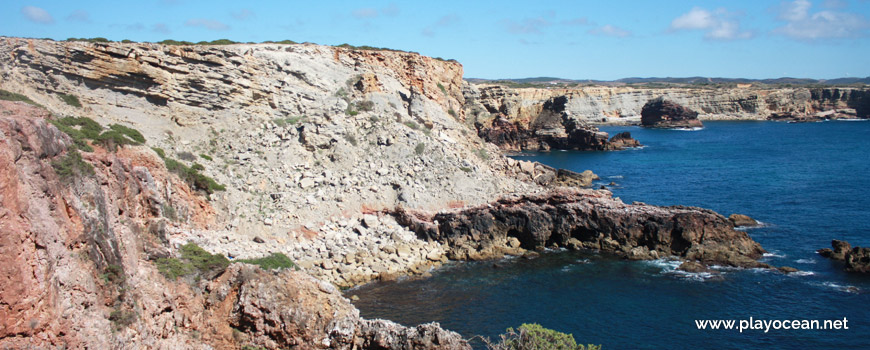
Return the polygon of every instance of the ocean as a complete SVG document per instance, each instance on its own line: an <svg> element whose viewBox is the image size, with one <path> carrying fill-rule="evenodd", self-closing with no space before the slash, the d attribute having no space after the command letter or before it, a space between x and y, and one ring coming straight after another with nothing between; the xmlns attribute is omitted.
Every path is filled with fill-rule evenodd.
<svg viewBox="0 0 870 350"><path fill-rule="evenodd" d="M763 260L771 265L796 267L802 272L786 275L769 270L719 268L715 274L691 274L674 271L678 263L665 260L638 262L590 252L552 251L532 260L520 259L452 264L434 271L431 278L372 283L346 292L359 297L354 303L366 318L386 318L409 326L434 321L467 337L482 336L494 339L509 327L531 322L574 335L579 343L603 344L604 349L651 349L744 348L786 349L803 348L870 348L870 277L842 272L842 264L819 257L814 251L830 246L831 239L847 240L854 245L870 246L870 122L839 121L800 123L710 121L699 131L645 129L638 127L602 127L611 134L629 130L645 147L615 152L558 151L528 154L516 157L576 171L591 169L602 178L595 186L605 186L626 203L637 201L659 205L693 205L712 209L726 216L732 213L747 214L765 225L746 231L768 251ZM846 320L849 330L699 330L695 320L750 320ZM484 348L478 340L474 347Z"/></svg>

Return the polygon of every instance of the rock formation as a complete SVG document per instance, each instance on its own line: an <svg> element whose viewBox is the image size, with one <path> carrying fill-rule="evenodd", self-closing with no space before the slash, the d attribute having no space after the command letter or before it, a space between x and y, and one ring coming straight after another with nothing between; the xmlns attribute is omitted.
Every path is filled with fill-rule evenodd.
<svg viewBox="0 0 870 350"><path fill-rule="evenodd" d="M758 222L754 219L746 215L733 213L727 218L732 222L734 226L757 226Z"/></svg>
<svg viewBox="0 0 870 350"><path fill-rule="evenodd" d="M847 242L833 239L831 244L833 249L824 248L817 251L821 256L845 263L844 270L848 272L870 273L870 248L866 247L853 247Z"/></svg>
<svg viewBox="0 0 870 350"><path fill-rule="evenodd" d="M246 346L274 349L296 346L307 348L471 349L457 333L442 330L436 323L407 328L388 321L360 319L358 311L330 284L293 270L267 272L253 265L233 264L226 270L218 269L198 283L166 279L152 261L171 256L177 245L172 243L174 229L196 230L206 227L215 219L211 204L168 171L156 153L145 146L123 146L112 152L95 144L93 152L83 152L71 162L73 140L46 121L48 112L19 102L0 101L0 228L0 253L6 258L0 269L0 348L122 348L142 346L156 348L236 349ZM186 225L167 219L169 209L186 220Z"/></svg>
<svg viewBox="0 0 870 350"><path fill-rule="evenodd" d="M677 206L673 207L660 207L639 203L628 205L610 197L607 191L561 189L548 194L507 198L484 206L433 213L401 209L395 212L398 221L414 230L421 238L444 242L452 255L474 259L478 256L499 256L508 250L518 247L531 250L552 247L584 248L617 254L630 259L644 260L675 256L685 260L695 260L705 264L716 264L745 267L767 267L756 260L763 254L763 249L744 232L734 230L730 221L715 212L699 208Z"/></svg>
<svg viewBox="0 0 870 350"><path fill-rule="evenodd" d="M649 101L643 106L641 113L641 125L649 127L662 128L692 128L703 127L701 121L697 119L698 113L669 100L660 97Z"/></svg>
<svg viewBox="0 0 870 350"><path fill-rule="evenodd" d="M570 117L566 109L567 97L558 97L546 101L542 106L537 116L527 126L519 122L511 122L502 115L498 115L488 125L477 120L474 124L479 136L486 141L497 145L503 149L511 151L536 150L546 151L551 149L570 150L615 150L638 146L639 142L631 138L629 133L625 133L618 138L608 140L609 135L586 123Z"/></svg>
<svg viewBox="0 0 870 350"><path fill-rule="evenodd" d="M462 81L462 65L405 52L354 50L308 44L291 45L261 44L172 46L146 43L88 43L0 37L0 87L24 95L45 108L0 101L0 251L7 259L0 271L0 347L129 348L356 348L424 349L469 348L457 335L430 324L408 328L385 321L363 320L336 288L425 271L450 259L482 259L554 245L597 249L641 260L669 254L706 263L756 267L761 248L722 217L704 209L623 204L604 191L557 189L553 195L548 187L583 186L595 177L503 157L496 146L482 141L467 112L483 102L468 102L475 90ZM505 114L504 133L491 136L517 148L613 149L634 144L626 134L610 139L574 113L577 99L541 95L538 102L514 104L511 91L504 91L503 103L494 112ZM302 270L265 271L239 262L201 275L200 281L171 278L157 263L178 257L189 242L233 261L284 253ZM100 126L140 130L143 145L109 145L74 139L53 125L59 115L92 119ZM225 190L203 195L177 174L181 164L225 186ZM494 90L477 93L479 101L498 98ZM517 124L514 115L535 116ZM513 198L486 205L498 197Z"/></svg>

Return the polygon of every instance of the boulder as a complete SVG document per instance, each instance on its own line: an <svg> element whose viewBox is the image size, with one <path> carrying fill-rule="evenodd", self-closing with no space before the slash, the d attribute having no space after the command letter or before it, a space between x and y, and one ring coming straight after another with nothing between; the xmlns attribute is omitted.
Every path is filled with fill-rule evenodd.
<svg viewBox="0 0 870 350"><path fill-rule="evenodd" d="M622 132L615 135L610 139L610 143L613 149L621 149L631 147L640 147L641 145L639 141L632 138L631 133L626 131L627 132Z"/></svg>
<svg viewBox="0 0 870 350"><path fill-rule="evenodd" d="M832 240L831 244L833 249L826 248L816 251L822 256L830 259L844 262L844 270L848 272L870 273L870 247L852 247L849 242L837 240Z"/></svg>
<svg viewBox="0 0 870 350"><path fill-rule="evenodd" d="M746 215L740 214L734 214L730 215L728 219L736 226L757 226L758 222L750 217Z"/></svg>
<svg viewBox="0 0 870 350"><path fill-rule="evenodd" d="M704 127L698 117L698 113L688 108L669 100L665 100L663 96L649 101L643 107L641 113L641 124L646 127L665 128L687 128Z"/></svg>

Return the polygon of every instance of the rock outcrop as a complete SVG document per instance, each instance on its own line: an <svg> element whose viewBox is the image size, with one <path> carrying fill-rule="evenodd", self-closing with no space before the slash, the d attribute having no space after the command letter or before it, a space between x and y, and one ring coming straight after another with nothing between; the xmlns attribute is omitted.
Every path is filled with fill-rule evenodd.
<svg viewBox="0 0 870 350"><path fill-rule="evenodd" d="M608 140L609 135L586 123L570 117L570 113L566 111L567 97L557 97L544 102L538 114L526 125L518 121L509 121L503 114L499 114L489 122L476 120L474 125L478 132L478 136L491 143L498 145L502 149L512 151L535 150L547 151L551 149L568 150L615 150L638 146L639 142L631 138L629 133L624 133L618 138Z"/></svg>
<svg viewBox="0 0 870 350"><path fill-rule="evenodd" d="M641 113L641 125L648 127L663 128L694 128L703 127L702 122L697 119L698 113L687 108L672 101L660 97L649 101L643 107Z"/></svg>
<svg viewBox="0 0 870 350"><path fill-rule="evenodd" d="M870 273L870 248L866 247L853 247L847 242L833 239L831 244L833 249L829 248L824 248L817 251L821 256L845 263L844 270L848 272Z"/></svg>
<svg viewBox="0 0 870 350"><path fill-rule="evenodd" d="M616 254L629 259L645 260L674 256L703 263L745 267L768 267L757 261L763 254L763 249L744 232L734 230L733 224L724 217L712 211L693 207L661 207L637 203L628 205L610 197L610 192L604 191L564 189L543 195L506 198L484 206L433 213L400 209L395 214L399 222L414 230L421 238L443 242L454 256L476 259L481 256L498 257L517 246L529 250L553 247L585 248Z"/></svg>
<svg viewBox="0 0 870 350"><path fill-rule="evenodd" d="M510 88L500 85L467 83L462 89L466 102L466 118L486 120L493 112L502 115L508 120L527 127L540 112L544 102L554 98L567 98L566 111L572 118L594 125L605 124L609 125L640 124L642 106L651 99L662 97L698 112L700 120L766 120L774 114L789 115L799 118L819 118L826 119L849 118L870 118L870 89L854 87L807 88L795 87L772 88L756 87L711 88L697 87L650 88L621 86L581 86L566 88Z"/></svg>
<svg viewBox="0 0 870 350"><path fill-rule="evenodd" d="M734 226L740 226L747 227L756 226L760 224L754 219L746 215L733 213L727 218L732 222Z"/></svg>
<svg viewBox="0 0 870 350"><path fill-rule="evenodd" d="M113 152L94 143L92 152L74 152L72 139L48 122L49 112L21 103L0 100L0 250L5 262L0 267L0 348L131 348L237 349L247 346L270 349L297 347L315 349L387 348L394 349L471 349L459 335L432 324L409 328L387 321L361 319L358 312L333 285L294 270L265 271L253 265L238 264L203 275L203 281L169 280L159 272L154 260L170 257L180 244L178 231L206 230L213 222L215 213L210 203L168 170L155 152L145 146L122 146Z"/></svg>

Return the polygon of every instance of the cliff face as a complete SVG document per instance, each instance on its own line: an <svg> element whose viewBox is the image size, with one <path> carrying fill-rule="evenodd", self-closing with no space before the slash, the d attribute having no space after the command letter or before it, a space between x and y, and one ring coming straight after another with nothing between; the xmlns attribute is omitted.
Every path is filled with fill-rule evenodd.
<svg viewBox="0 0 870 350"><path fill-rule="evenodd" d="M385 51L358 51L315 45L168 46L153 44L107 44L4 38L0 40L0 84L5 89L26 95L61 116L89 116L102 124L121 123L143 132L149 146L163 148L169 156L190 165L200 163L203 172L228 188L211 196L212 221L197 230L170 232L170 239L181 241L193 240L209 250L237 258L249 258L282 251L320 277L342 285L351 285L383 275L424 269L441 261L442 248L419 240L388 217L364 220L365 214L392 207L432 208L481 203L507 192L539 191L536 185L524 181L520 169L458 121L463 118L462 65L409 53ZM75 95L83 106L79 108L64 104L59 94ZM397 253L407 248L412 253L398 258Z"/></svg>
<svg viewBox="0 0 870 350"><path fill-rule="evenodd" d="M773 114L788 114L798 116L813 115L866 118L870 117L870 111L867 106L870 90L855 88L786 88L776 89L732 88L728 89L674 88L651 89L624 87L582 87L567 89L550 89L528 88L511 89L495 85L470 85L463 88L469 101L469 119L483 114L502 113L510 120L528 125L535 120L546 101L556 97L567 98L566 110L574 118L593 124L615 124L638 123L643 105L654 98L662 97L699 112L701 119L733 119L766 120Z"/></svg>
<svg viewBox="0 0 870 350"><path fill-rule="evenodd" d="M386 321L361 319L357 310L331 285L303 273L287 270L275 274L244 263L233 265L213 281L168 280L156 270L153 260L170 256L177 246L171 242L171 231L203 229L214 219L214 208L176 176L169 173L155 152L143 146L124 146L113 152L96 146L93 152L84 152L77 163L64 163L74 152L71 139L46 121L48 112L22 103L0 101L0 229L0 252L5 258L0 270L0 348L120 348L137 347L191 349L235 349L244 346L323 348L471 349L458 335L431 324L408 328ZM169 208L185 219L167 220Z"/></svg>

